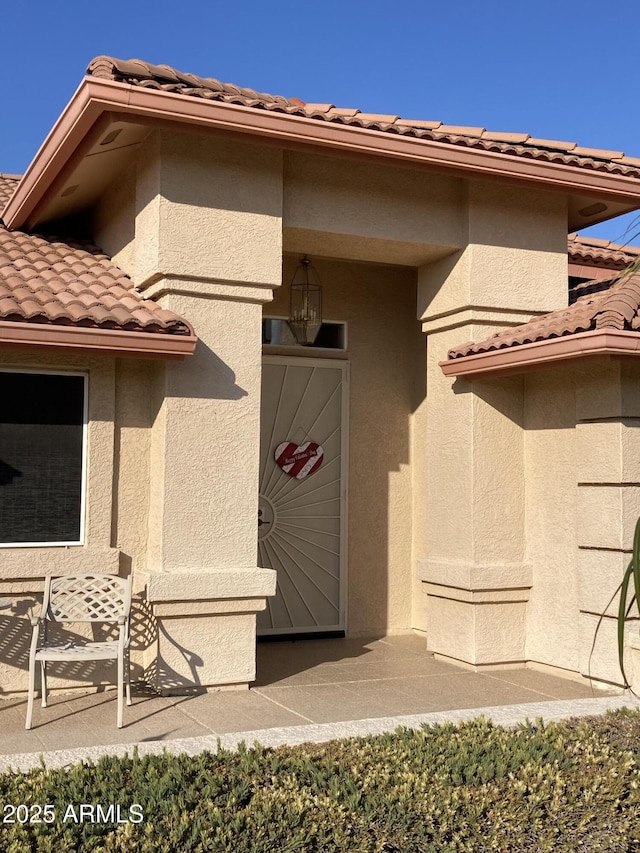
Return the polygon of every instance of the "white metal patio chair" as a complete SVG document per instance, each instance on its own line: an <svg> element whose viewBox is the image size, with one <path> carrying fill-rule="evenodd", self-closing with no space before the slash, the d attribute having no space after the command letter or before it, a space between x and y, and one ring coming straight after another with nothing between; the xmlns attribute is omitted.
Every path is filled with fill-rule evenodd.
<svg viewBox="0 0 640 853"><path fill-rule="evenodd" d="M105 660L117 660L117 727L123 727L123 687L126 683L127 705L131 705L129 654L130 631L129 625L132 591L132 576L125 579L107 574L92 573L81 575L71 575L45 579L43 602L40 616L31 618L32 634L29 664L29 692L25 729L31 728L35 683L36 662L40 661L41 679L41 706L47 707L46 663L50 661L68 661L91 662ZM118 638L99 641L74 637L72 642L47 641L47 628L49 624L82 623L111 623L119 625Z"/></svg>

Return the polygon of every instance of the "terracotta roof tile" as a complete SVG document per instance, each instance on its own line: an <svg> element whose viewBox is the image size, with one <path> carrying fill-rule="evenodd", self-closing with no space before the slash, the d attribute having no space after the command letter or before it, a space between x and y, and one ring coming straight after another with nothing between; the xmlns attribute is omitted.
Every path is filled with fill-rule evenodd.
<svg viewBox="0 0 640 853"><path fill-rule="evenodd" d="M166 65L154 65L138 60L123 60L101 55L93 60L86 71L90 75L130 85L157 89L163 91L242 105L259 109L276 110L290 115L342 123L358 128L397 133L449 145L462 145L512 156L524 157L614 173L640 179L640 160L624 156L623 152L578 147L577 143L531 137L525 133L517 134L500 132L492 133L480 127L444 125L440 122L406 120L393 115L365 114L354 108L339 108L331 104L305 103L299 99L267 94L225 83L218 80L181 72Z"/></svg>
<svg viewBox="0 0 640 853"><path fill-rule="evenodd" d="M343 117L347 118L354 117L360 113L359 109L349 108L341 108L333 107L326 113L329 118L339 117Z"/></svg>
<svg viewBox="0 0 640 853"><path fill-rule="evenodd" d="M456 135L480 138L486 133L485 129L480 127L460 126L449 125L443 124L438 128L438 132L449 135Z"/></svg>
<svg viewBox="0 0 640 853"><path fill-rule="evenodd" d="M310 114L311 112L318 113L325 113L335 108L335 105L330 103L306 103L305 108Z"/></svg>
<svg viewBox="0 0 640 853"><path fill-rule="evenodd" d="M110 311L103 305L99 304L94 307L92 314L96 321L99 325L108 324L111 319Z"/></svg>
<svg viewBox="0 0 640 853"><path fill-rule="evenodd" d="M502 132L498 132L484 131L483 138L487 138L495 141L508 143L523 144L527 142L530 138L529 134L524 133Z"/></svg>
<svg viewBox="0 0 640 853"><path fill-rule="evenodd" d="M411 127L430 130L434 130L442 127L442 122L438 121L417 120L398 118L395 123L397 125L401 127Z"/></svg>
<svg viewBox="0 0 640 853"><path fill-rule="evenodd" d="M528 141L529 145L537 148L552 149L564 151L569 151L577 147L577 143L565 141L540 138L534 138L530 137Z"/></svg>
<svg viewBox="0 0 640 853"><path fill-rule="evenodd" d="M600 149L578 146L576 146L572 151L572 153L577 155L609 160L620 159L624 156L624 152Z"/></svg>
<svg viewBox="0 0 640 853"><path fill-rule="evenodd" d="M286 98L259 93L253 89L243 88L230 84L224 84L214 78L204 78L188 73L184 73L165 65L153 65L136 59L130 60L121 60L100 55L89 64L88 73L94 76L139 85L147 83L165 88L170 91L196 89L254 100L280 102L284 105L289 103ZM300 103L295 99L294 104Z"/></svg>
<svg viewBox="0 0 640 853"><path fill-rule="evenodd" d="M21 176L17 175L0 173L0 217L16 186Z"/></svg>
<svg viewBox="0 0 640 853"><path fill-rule="evenodd" d="M612 270L621 270L625 268L640 255L640 247L612 243L611 241L588 237L584 237L574 234L570 234L568 240L568 246L569 262L576 264L584 264Z"/></svg>
<svg viewBox="0 0 640 853"><path fill-rule="evenodd" d="M191 335L191 329L184 320L150 300L145 300L134 287L133 282L96 247L88 242L70 241L11 231L0 225L0 319L20 322L49 323L60 325L78 325L177 335Z"/></svg>
<svg viewBox="0 0 640 853"><path fill-rule="evenodd" d="M478 343L470 342L449 350L448 358L453 359L492 351L598 329L634 330L640 325L640 273L636 272L620 279L607 282L598 281L593 283L601 292L589 293L578 298L574 304L566 308L535 318L524 324L501 331Z"/></svg>
<svg viewBox="0 0 640 853"><path fill-rule="evenodd" d="M392 124L398 121L399 116L395 115L380 114L368 113L359 113L360 120L368 124Z"/></svg>

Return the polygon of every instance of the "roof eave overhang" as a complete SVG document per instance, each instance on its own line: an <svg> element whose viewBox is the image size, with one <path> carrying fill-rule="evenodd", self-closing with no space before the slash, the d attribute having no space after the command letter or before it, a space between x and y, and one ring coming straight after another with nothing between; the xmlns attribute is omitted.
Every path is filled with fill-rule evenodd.
<svg viewBox="0 0 640 853"><path fill-rule="evenodd" d="M439 363L444 374L449 377L460 377L471 380L477 378L489 378L506 373L514 374L565 362L573 359L594 356L640 356L640 332L604 329L580 333L532 343L513 346L478 354L450 359Z"/></svg>
<svg viewBox="0 0 640 853"><path fill-rule="evenodd" d="M0 321L0 348L7 349L50 350L51 348L92 353L100 353L120 357L133 357L180 360L194 353L197 341L196 335L177 335L72 326L11 321Z"/></svg>
<svg viewBox="0 0 640 853"><path fill-rule="evenodd" d="M10 228L32 227L49 193L57 189L114 117L124 120L215 130L229 134L259 136L262 143L339 153L361 158L424 166L453 175L487 177L617 201L640 207L640 181L623 175L466 147L278 112L177 94L86 76L33 160L5 209L4 218Z"/></svg>

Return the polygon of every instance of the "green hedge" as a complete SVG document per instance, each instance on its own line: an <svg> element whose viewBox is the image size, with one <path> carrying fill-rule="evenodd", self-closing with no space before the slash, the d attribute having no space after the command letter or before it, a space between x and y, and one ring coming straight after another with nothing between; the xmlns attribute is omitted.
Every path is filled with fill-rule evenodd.
<svg viewBox="0 0 640 853"><path fill-rule="evenodd" d="M9 853L87 851L134 853L217 851L280 853L287 851L398 851L402 853L446 851L625 851L640 850L640 714L618 714L545 726L540 722L508 731L481 719L467 724L426 727L420 731L400 730L393 734L275 750L258 748L189 757L169 755L102 759L95 764L76 765L67 771L39 769L26 774L5 774L0 780L6 819L19 804L26 806L12 817L28 820L0 826L0 850ZM48 805L47 822L32 823L36 805Z"/></svg>

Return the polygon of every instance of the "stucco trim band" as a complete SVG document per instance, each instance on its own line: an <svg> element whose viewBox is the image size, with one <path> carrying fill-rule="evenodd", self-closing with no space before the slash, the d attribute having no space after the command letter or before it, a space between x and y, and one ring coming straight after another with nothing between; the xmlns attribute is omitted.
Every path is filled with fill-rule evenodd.
<svg viewBox="0 0 640 853"><path fill-rule="evenodd" d="M595 330L564 337L524 344L439 362L441 368L445 376L473 378L508 370L514 372L581 357L597 355L640 355L640 333L632 331L604 330Z"/></svg>
<svg viewBox="0 0 640 853"><path fill-rule="evenodd" d="M421 318L422 333L431 334L469 325L497 326L501 328L521 325L531 320L533 316L540 316L549 312L541 310L536 312L514 309L467 305Z"/></svg>
<svg viewBox="0 0 640 853"><path fill-rule="evenodd" d="M60 183L107 127L110 119L153 124L173 124L211 129L237 135L257 135L260 142L322 151L331 150L355 157L427 165L450 174L466 176L473 174L575 192L639 205L640 189L637 179L561 164L514 157L500 153L473 149L375 131L238 105L205 100L86 76L42 145L6 206L4 214L6 225L13 229L31 225L37 218L37 212L50 192L60 188Z"/></svg>
<svg viewBox="0 0 640 853"><path fill-rule="evenodd" d="M187 616L191 617L235 614L246 615L253 614L266 609L266 597L251 599L227 599L212 601L168 602L156 602L153 606L153 612L156 618L179 617Z"/></svg>
<svg viewBox="0 0 640 853"><path fill-rule="evenodd" d="M81 546L64 546L17 548L3 548L1 553L2 559L2 594L9 594L22 592L21 582L28 582L29 592L42 593L42 579L48 575L55 576L92 571L113 574L118 574L120 567L120 550L116 548L87 545ZM38 580L36 586L26 579Z"/></svg>
<svg viewBox="0 0 640 853"><path fill-rule="evenodd" d="M194 353L197 341L196 335L173 335L157 333L125 331L118 329L101 329L73 326L59 326L47 324L25 323L10 321L0 321L0 348L48 348L81 350L131 356L152 357L167 359L181 359Z"/></svg>
<svg viewBox="0 0 640 853"><path fill-rule="evenodd" d="M465 562L441 561L426 559L418 559L418 577L424 582L440 586L460 589L475 592L491 590L507 590L530 588L533 583L533 566L527 563L475 564Z"/></svg>
<svg viewBox="0 0 640 853"><path fill-rule="evenodd" d="M477 591L450 587L429 582L425 582L425 592L431 598L438 598L475 605L496 604L513 604L526 603L530 596L530 588L525 588L481 590Z"/></svg>
<svg viewBox="0 0 640 853"><path fill-rule="evenodd" d="M141 573L137 576L146 586L146 599L152 603L184 601L183 602L249 599L271 596L276 592L276 571L269 569L255 568L245 569L213 569L209 572L183 572Z"/></svg>
<svg viewBox="0 0 640 853"><path fill-rule="evenodd" d="M249 285L245 283L238 284L213 278L202 278L193 276L189 278L163 273L156 274L148 279L140 282L137 286L138 291L144 292L145 297L157 300L163 296L179 294L198 298L215 299L230 301L249 302L264 304L273 300L273 284L255 284Z"/></svg>

